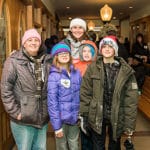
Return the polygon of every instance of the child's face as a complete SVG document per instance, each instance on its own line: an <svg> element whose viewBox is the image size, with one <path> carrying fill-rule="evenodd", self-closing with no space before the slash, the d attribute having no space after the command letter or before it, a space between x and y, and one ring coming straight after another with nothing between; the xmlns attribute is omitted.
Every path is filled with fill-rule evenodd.
<svg viewBox="0 0 150 150"><path fill-rule="evenodd" d="M106 58L110 58L114 57L115 53L115 51L113 47L108 45L103 45L101 51L102 55Z"/></svg>
<svg viewBox="0 0 150 150"><path fill-rule="evenodd" d="M85 61L91 61L92 59L92 54L90 48L87 46L85 46L82 51L83 59Z"/></svg>
<svg viewBox="0 0 150 150"><path fill-rule="evenodd" d="M58 61L63 64L68 63L70 60L70 54L67 52L60 52L62 53L58 53Z"/></svg>

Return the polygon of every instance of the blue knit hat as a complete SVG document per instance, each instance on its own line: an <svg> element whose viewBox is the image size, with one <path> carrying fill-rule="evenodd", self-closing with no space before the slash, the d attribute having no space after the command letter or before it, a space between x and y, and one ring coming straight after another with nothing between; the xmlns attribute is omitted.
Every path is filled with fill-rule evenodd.
<svg viewBox="0 0 150 150"><path fill-rule="evenodd" d="M67 52L71 53L71 51L70 47L66 44L62 42L59 42L59 43L53 46L51 54L53 55L51 56L54 56L58 54L59 53L63 52Z"/></svg>

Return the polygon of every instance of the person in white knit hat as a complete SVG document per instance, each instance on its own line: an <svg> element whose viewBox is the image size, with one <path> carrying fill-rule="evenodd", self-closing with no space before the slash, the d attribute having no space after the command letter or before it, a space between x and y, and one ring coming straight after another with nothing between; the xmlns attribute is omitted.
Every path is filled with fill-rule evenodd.
<svg viewBox="0 0 150 150"><path fill-rule="evenodd" d="M73 19L72 19L69 26L70 30L68 33L67 37L62 41L64 42L70 46L71 48L71 55L73 60L73 64L79 62L80 58L79 60L79 47L82 43L84 40L88 39L88 37L86 33L87 27L86 21L80 18L75 18Z"/></svg>
<svg viewBox="0 0 150 150"><path fill-rule="evenodd" d="M96 62L92 62L88 67L83 77L80 92L80 112L82 129L85 134L90 135L91 139L93 142L94 150L105 150L105 144L107 132L108 131L109 138L108 149L111 150L121 150L120 141L122 135L124 134L131 139L131 137L135 129L137 112L138 96L138 88L136 79L134 73L133 69L127 64L123 58L117 56L118 54L118 46L116 42L115 36L107 36L102 39L99 45L99 50L101 55L97 58Z"/></svg>

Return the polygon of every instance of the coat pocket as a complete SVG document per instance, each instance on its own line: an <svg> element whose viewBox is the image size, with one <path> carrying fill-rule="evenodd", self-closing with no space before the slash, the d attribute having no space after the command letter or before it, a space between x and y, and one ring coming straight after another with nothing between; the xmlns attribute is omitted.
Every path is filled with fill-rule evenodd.
<svg viewBox="0 0 150 150"><path fill-rule="evenodd" d="M22 121L25 123L30 123L28 124L37 123L38 121L38 110L39 112L38 107L38 100L33 96L24 96L21 102L21 109Z"/></svg>
<svg viewBox="0 0 150 150"><path fill-rule="evenodd" d="M95 102L91 102L89 110L89 118L90 122L95 123L96 116L97 108L97 103Z"/></svg>

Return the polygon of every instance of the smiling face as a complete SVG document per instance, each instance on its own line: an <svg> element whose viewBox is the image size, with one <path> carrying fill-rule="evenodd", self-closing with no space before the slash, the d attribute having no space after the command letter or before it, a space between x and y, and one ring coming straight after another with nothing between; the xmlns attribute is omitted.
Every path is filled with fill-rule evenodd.
<svg viewBox="0 0 150 150"><path fill-rule="evenodd" d="M40 43L39 39L35 37L30 37L32 38L27 39L24 44L25 45L23 45L25 49L28 53L30 56L36 56L39 50L40 44Z"/></svg>
<svg viewBox="0 0 150 150"><path fill-rule="evenodd" d="M92 54L90 48L91 47L85 46L84 45L82 52L82 56L84 61L91 61L92 59Z"/></svg>
<svg viewBox="0 0 150 150"><path fill-rule="evenodd" d="M102 52L103 57L108 58L113 58L115 54L115 51L113 47L109 45L103 45L101 49L101 54Z"/></svg>
<svg viewBox="0 0 150 150"><path fill-rule="evenodd" d="M70 53L68 52L63 52L56 54L58 55L58 59L59 63L63 64L67 64L70 60Z"/></svg>
<svg viewBox="0 0 150 150"><path fill-rule="evenodd" d="M78 39L82 37L85 31L84 31L83 27L79 26L80 25L76 25L72 27L71 30L73 36Z"/></svg>

